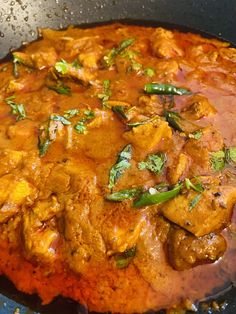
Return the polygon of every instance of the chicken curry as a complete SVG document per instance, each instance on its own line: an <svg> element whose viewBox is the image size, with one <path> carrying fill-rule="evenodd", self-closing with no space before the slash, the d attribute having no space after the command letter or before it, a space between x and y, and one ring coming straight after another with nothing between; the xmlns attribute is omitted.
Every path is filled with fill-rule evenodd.
<svg viewBox="0 0 236 314"><path fill-rule="evenodd" d="M233 210L236 198L236 50L226 43L192 34L158 28L114 24L84 29L74 28L60 31L41 29L41 39L13 52L12 59L0 65L0 155L0 272L10 278L19 290L32 294L37 292L45 305L58 295L69 297L83 304L91 311L103 312L140 313L149 310L167 309L180 306L194 309L194 303L236 281L236 247L235 243L236 219Z"/></svg>

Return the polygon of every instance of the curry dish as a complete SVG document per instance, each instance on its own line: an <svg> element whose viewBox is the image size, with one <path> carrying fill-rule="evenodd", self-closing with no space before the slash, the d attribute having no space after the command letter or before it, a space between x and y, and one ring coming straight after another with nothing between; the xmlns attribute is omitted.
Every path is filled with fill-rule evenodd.
<svg viewBox="0 0 236 314"><path fill-rule="evenodd" d="M235 217L232 212L236 199L236 50L226 43L192 34L158 28L114 24L86 29L72 28L62 31L41 29L42 38L12 53L12 59L0 65L0 155L0 272L10 278L19 290L32 294L37 293L45 305L58 295L69 297L83 304L91 311L106 312L135 313L181 306L194 309L194 303L236 281Z"/></svg>

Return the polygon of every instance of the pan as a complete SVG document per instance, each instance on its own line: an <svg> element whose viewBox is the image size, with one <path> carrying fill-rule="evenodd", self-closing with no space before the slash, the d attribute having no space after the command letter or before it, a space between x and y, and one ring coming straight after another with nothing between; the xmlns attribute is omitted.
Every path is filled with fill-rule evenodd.
<svg viewBox="0 0 236 314"><path fill-rule="evenodd" d="M58 29L66 28L69 25L91 26L98 23L106 23L114 21L121 21L124 23L143 24L156 26L158 25L170 28L176 28L182 31L188 31L200 33L209 36L217 37L230 42L234 45L236 44L236 21L235 17L236 13L236 4L235 0L181 0L177 1L169 0L99 0L95 1L91 0L0 0L0 60L8 54L10 49L18 48L24 43L37 39L37 27L48 27ZM58 298L50 304L46 306L42 306L38 297L26 295L17 291L11 283L4 277L0 277L0 314L11 314L15 313L26 314L42 313L47 314L70 314L87 313L87 310L75 302L64 298ZM236 289L233 287L225 287L225 290L214 296L218 303L222 305L220 312L227 314L236 314ZM198 313L220 313L210 306L208 309L200 305Z"/></svg>

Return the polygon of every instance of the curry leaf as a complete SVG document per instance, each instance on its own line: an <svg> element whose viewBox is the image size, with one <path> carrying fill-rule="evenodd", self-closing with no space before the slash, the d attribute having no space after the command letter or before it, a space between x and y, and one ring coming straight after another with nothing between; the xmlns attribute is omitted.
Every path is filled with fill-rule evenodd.
<svg viewBox="0 0 236 314"><path fill-rule="evenodd" d="M202 196L203 195L199 194L197 195L190 201L189 206L189 211L190 211L197 205L200 200Z"/></svg>
<svg viewBox="0 0 236 314"><path fill-rule="evenodd" d="M111 189L113 188L115 184L118 179L126 169L128 169L131 165L130 166L130 162L132 155L132 148L130 144L128 144L128 145L124 147L122 151L119 153L118 158L116 162L112 167L110 170L109 175L109 183L108 187Z"/></svg>
<svg viewBox="0 0 236 314"><path fill-rule="evenodd" d="M119 253L114 256L114 258L116 262L116 267L120 269L125 268L127 267L136 254L136 246L135 246L131 248L126 250L122 253Z"/></svg>
<svg viewBox="0 0 236 314"><path fill-rule="evenodd" d="M71 93L71 91L70 87L66 86L61 83L56 84L58 85L47 85L48 88L52 90L53 90L59 94L68 95L72 94Z"/></svg>

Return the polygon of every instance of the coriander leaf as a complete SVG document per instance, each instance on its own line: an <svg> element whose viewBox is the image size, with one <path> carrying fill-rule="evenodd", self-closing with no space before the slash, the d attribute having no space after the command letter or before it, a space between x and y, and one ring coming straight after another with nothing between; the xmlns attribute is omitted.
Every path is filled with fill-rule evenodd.
<svg viewBox="0 0 236 314"><path fill-rule="evenodd" d="M159 174L163 169L166 159L166 157L164 153L160 153L158 154L154 154L148 155L147 159L144 161L138 163L138 168L141 170L147 169L156 174Z"/></svg>
<svg viewBox="0 0 236 314"><path fill-rule="evenodd" d="M215 171L220 171L224 169L225 165L225 152L221 150L221 151L211 153L211 161L210 159L212 169Z"/></svg>
<svg viewBox="0 0 236 314"><path fill-rule="evenodd" d="M155 70L151 68L148 68L144 69L144 74L150 77L153 77L155 74Z"/></svg>
<svg viewBox="0 0 236 314"><path fill-rule="evenodd" d="M185 184L187 189L190 189L191 188L196 191L201 193L202 191L203 193L204 189L201 183L194 184L189 180L191 179L185 178Z"/></svg>
<svg viewBox="0 0 236 314"><path fill-rule="evenodd" d="M112 48L103 58L104 65L107 67L111 67L114 63L114 61L115 57L123 52L123 51L134 43L134 39L132 38L128 39L127 39L121 42L117 48Z"/></svg>
<svg viewBox="0 0 236 314"><path fill-rule="evenodd" d="M64 117L62 116L53 114L53 115L50 116L50 120L56 121L60 121L63 125L69 125L72 123Z"/></svg>
<svg viewBox="0 0 236 314"><path fill-rule="evenodd" d="M116 162L112 167L110 170L109 175L109 183L108 187L111 189L113 188L116 182L123 172L131 166L130 164L130 160L132 156L132 148L130 144L128 144L128 145L124 147L122 151L119 153L118 158Z"/></svg>
<svg viewBox="0 0 236 314"><path fill-rule="evenodd" d="M235 163L236 163L236 147L233 147L226 149L225 154L226 161L228 164Z"/></svg>
<svg viewBox="0 0 236 314"><path fill-rule="evenodd" d="M15 96L11 96L7 98L6 97L5 101L11 108L11 113L16 116L16 119L17 121L22 120L26 118L26 112L23 104L17 103L13 101L15 98Z"/></svg>
<svg viewBox="0 0 236 314"><path fill-rule="evenodd" d="M193 131L192 135L194 139L199 140L201 138L202 134L203 134L201 130L198 130L194 132Z"/></svg>
<svg viewBox="0 0 236 314"><path fill-rule="evenodd" d="M202 196L203 195L199 194L197 195L190 201L189 206L189 211L190 211L197 205L200 200Z"/></svg>
<svg viewBox="0 0 236 314"><path fill-rule="evenodd" d="M81 134L85 134L87 129L86 124L85 126L83 121L79 121L74 127L74 128L77 132Z"/></svg>
<svg viewBox="0 0 236 314"><path fill-rule="evenodd" d="M116 263L116 267L120 269L125 268L127 267L136 254L136 246L135 246L131 248L126 250L122 253L117 253L114 257Z"/></svg>
<svg viewBox="0 0 236 314"><path fill-rule="evenodd" d="M54 66L57 72L58 72L64 75L65 74L68 72L69 63L68 63L64 60L62 59L61 61L57 62L56 63Z"/></svg>
<svg viewBox="0 0 236 314"><path fill-rule="evenodd" d="M142 68L142 64L139 63L135 61L132 61L131 64L131 70L139 72L137 71L140 71Z"/></svg>
<svg viewBox="0 0 236 314"><path fill-rule="evenodd" d="M117 201L119 202L125 200L131 199L137 196L141 193L141 189L139 188L133 188L131 189L126 189L118 191L108 195L106 195L106 199L110 201Z"/></svg>
<svg viewBox="0 0 236 314"><path fill-rule="evenodd" d="M110 85L110 80L104 80L103 83L103 93L101 93L97 95L99 99L101 99L103 103L107 101L107 99L108 101L110 97L112 93L111 94Z"/></svg>
<svg viewBox="0 0 236 314"><path fill-rule="evenodd" d="M69 119L79 114L80 112L80 110L78 109L72 109L64 111L64 118Z"/></svg>
<svg viewBox="0 0 236 314"><path fill-rule="evenodd" d="M84 115L86 116L86 120L89 120L94 118L95 116L94 112L91 110L84 110Z"/></svg>

